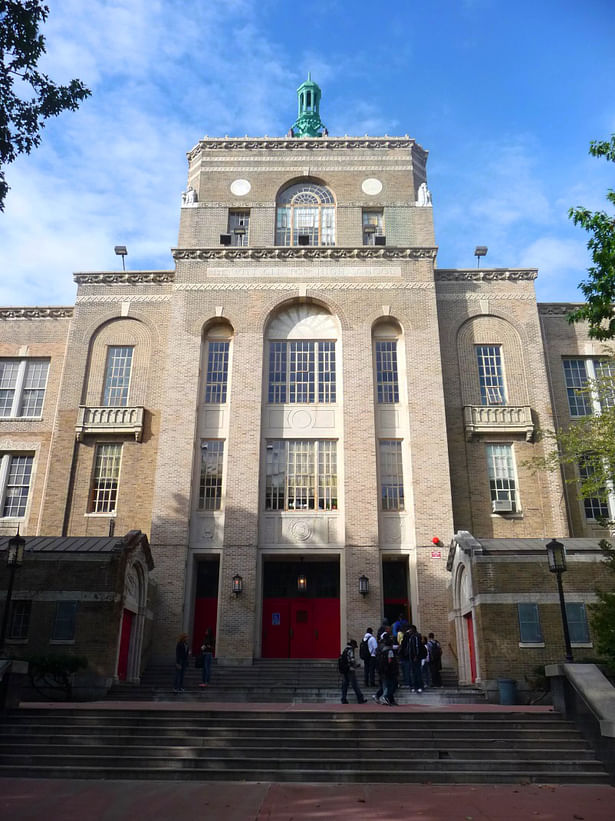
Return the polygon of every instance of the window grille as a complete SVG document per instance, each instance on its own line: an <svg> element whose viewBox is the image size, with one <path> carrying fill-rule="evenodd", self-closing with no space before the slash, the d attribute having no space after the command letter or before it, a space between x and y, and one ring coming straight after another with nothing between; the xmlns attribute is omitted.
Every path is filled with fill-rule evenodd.
<svg viewBox="0 0 615 821"><path fill-rule="evenodd" d="M116 509L122 448L122 444L97 444L95 454L93 482L90 497L90 513L113 513Z"/></svg>
<svg viewBox="0 0 615 821"><path fill-rule="evenodd" d="M108 348L105 376L105 381L103 397L103 406L125 407L128 403L128 399L133 355L133 347L123 346L113 346Z"/></svg>
<svg viewBox="0 0 615 821"><path fill-rule="evenodd" d="M506 403L506 399L501 351L501 346L489 345L476 346L478 365L481 399L482 405L502 405Z"/></svg>
<svg viewBox="0 0 615 821"><path fill-rule="evenodd" d="M376 358L376 370L377 404L387 404L399 402L398 366L397 361L397 340L380 340L375 342Z"/></svg>
<svg viewBox="0 0 615 821"><path fill-rule="evenodd" d="M249 243L249 232L250 212L247 210L229 210L228 227L228 232L231 237L231 246L240 247L247 247Z"/></svg>
<svg viewBox="0 0 615 821"><path fill-rule="evenodd" d="M0 359L0 417L41 417L47 381L50 360L29 359Z"/></svg>
<svg viewBox="0 0 615 821"><path fill-rule="evenodd" d="M228 368L230 343L227 341L217 341L209 340L207 348L207 369L205 391L205 403L217 403L221 404L226 402L227 396Z"/></svg>
<svg viewBox="0 0 615 821"><path fill-rule="evenodd" d="M212 511L221 509L224 444L224 440L203 440L201 444L201 461L199 495L199 509Z"/></svg>
<svg viewBox="0 0 615 821"><path fill-rule="evenodd" d="M379 444L381 499L382 511L404 511L404 496L401 440L380 440Z"/></svg>
<svg viewBox="0 0 615 821"><path fill-rule="evenodd" d="M332 403L336 401L336 373L335 342L327 341L283 341L269 343L269 370L268 401L274 404L287 403L314 403L316 399L320 403Z"/></svg>
<svg viewBox="0 0 615 821"><path fill-rule="evenodd" d="M270 510L336 510L338 505L337 498L337 442L332 440L272 440L267 443L265 509Z"/></svg>

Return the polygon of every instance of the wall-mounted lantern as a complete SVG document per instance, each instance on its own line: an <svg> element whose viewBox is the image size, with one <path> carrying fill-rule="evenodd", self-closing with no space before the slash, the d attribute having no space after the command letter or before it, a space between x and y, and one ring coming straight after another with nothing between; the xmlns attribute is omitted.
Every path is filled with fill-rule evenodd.
<svg viewBox="0 0 615 821"><path fill-rule="evenodd" d="M359 592L362 596L366 596L369 592L369 578L362 574L359 578Z"/></svg>
<svg viewBox="0 0 615 821"><path fill-rule="evenodd" d="M236 595L234 596L238 596L242 593L243 587L243 580L241 575L235 574L232 579L232 592Z"/></svg>

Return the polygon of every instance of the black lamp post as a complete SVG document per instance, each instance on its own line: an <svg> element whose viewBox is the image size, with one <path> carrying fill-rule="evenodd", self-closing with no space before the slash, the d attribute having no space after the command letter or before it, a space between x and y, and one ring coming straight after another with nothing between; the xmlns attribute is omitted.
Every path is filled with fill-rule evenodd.
<svg viewBox="0 0 615 821"><path fill-rule="evenodd" d="M561 576L567 569L565 547L562 543L552 539L546 546L550 572L556 574L565 644L566 654L566 662L573 662L573 657L570 639L568 623L565 602Z"/></svg>
<svg viewBox="0 0 615 821"><path fill-rule="evenodd" d="M25 540L19 533L19 527L17 534L9 539L7 551L7 565L9 569L9 580L3 614L0 636L0 653L4 653L4 648L14 583L15 573L18 567L22 565L24 556Z"/></svg>

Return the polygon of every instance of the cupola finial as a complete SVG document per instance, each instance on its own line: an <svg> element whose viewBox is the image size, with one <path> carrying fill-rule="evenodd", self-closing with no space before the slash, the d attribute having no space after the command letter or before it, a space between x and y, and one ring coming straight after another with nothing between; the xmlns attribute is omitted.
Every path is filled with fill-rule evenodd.
<svg viewBox="0 0 615 821"><path fill-rule="evenodd" d="M311 72L308 72L308 79L301 84L297 90L298 104L298 117L290 131L291 136L300 137L318 137L327 135L327 131L320 118L319 111L320 98L322 93L320 88L311 78Z"/></svg>

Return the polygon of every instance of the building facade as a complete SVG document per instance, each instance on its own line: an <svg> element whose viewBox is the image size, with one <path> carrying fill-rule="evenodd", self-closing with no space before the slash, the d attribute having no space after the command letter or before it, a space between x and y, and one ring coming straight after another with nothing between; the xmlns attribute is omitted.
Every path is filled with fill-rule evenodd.
<svg viewBox="0 0 615 821"><path fill-rule="evenodd" d="M571 420L571 383L582 381L602 355L581 326L568 326L565 306L536 304L533 269L438 269L425 150L411 137L331 137L319 119L320 88L309 80L299 88L299 117L285 138L204 138L188 153L188 186L182 197L174 270L76 273L77 297L74 307L0 310L0 349L4 410L0 420L1 533L75 537L141 530L149 536L158 591L154 614L153 657L168 658L179 630L186 629L197 647L207 626L215 629L220 662L243 665L259 657L335 658L346 639L403 612L423 630L444 637L446 663L455 664L459 656L447 546L457 531L488 541L600 536L597 510L582 504L557 473L534 473L524 463L545 450L535 431ZM479 667L461 676L481 680Z"/></svg>

